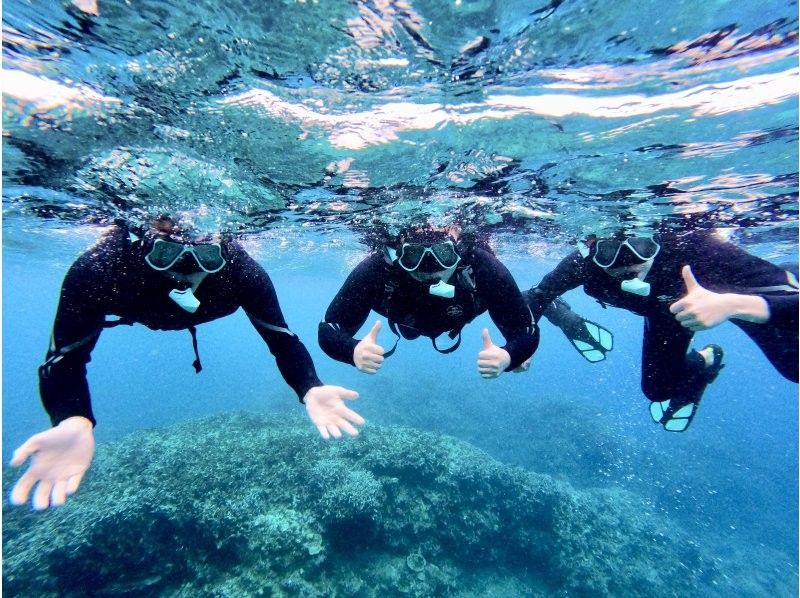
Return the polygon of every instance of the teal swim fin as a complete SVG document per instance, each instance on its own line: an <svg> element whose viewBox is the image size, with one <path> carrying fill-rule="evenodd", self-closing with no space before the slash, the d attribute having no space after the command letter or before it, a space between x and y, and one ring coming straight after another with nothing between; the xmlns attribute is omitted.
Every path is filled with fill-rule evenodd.
<svg viewBox="0 0 800 598"><path fill-rule="evenodd" d="M696 413L706 387L717 378L720 371L724 366L722 362L724 354L722 348L713 344L702 348L701 353L707 351L711 362L707 364L701 374L702 378L694 392L694 396L688 401L667 400L659 402L655 401L650 404L650 413L653 420L657 423L662 424L665 430L673 432L683 432L689 427Z"/></svg>
<svg viewBox="0 0 800 598"><path fill-rule="evenodd" d="M571 343L588 362L595 363L606 359L606 353L613 349L613 334L608 330L594 322L584 319L582 322L582 329L578 329L578 333L568 337Z"/></svg>
<svg viewBox="0 0 800 598"><path fill-rule="evenodd" d="M654 422L662 424L667 431L676 432L683 432L688 428L692 421L699 405L699 400L682 405L676 408L673 407L670 400L659 402L655 401L650 404L650 413Z"/></svg>
<svg viewBox="0 0 800 598"><path fill-rule="evenodd" d="M560 298L556 298L545 311L544 315L550 322L559 327L573 346L587 361L594 363L604 360L607 353L613 349L613 334L606 328L592 321L585 319L571 310L568 303Z"/></svg>

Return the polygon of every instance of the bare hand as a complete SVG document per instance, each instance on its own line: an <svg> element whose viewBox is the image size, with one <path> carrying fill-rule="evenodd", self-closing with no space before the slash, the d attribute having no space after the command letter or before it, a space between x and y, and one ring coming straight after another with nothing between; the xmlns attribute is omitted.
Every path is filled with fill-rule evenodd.
<svg viewBox="0 0 800 598"><path fill-rule="evenodd" d="M713 292L706 289L699 284L693 274L690 266L686 265L682 270L682 275L688 293L670 306L670 312L675 314L675 318L683 327L695 332L710 329L728 320L733 314L730 310L726 295Z"/></svg>
<svg viewBox="0 0 800 598"><path fill-rule="evenodd" d="M354 350L353 360L356 367L361 371L368 374L375 374L382 365L384 358L384 348L377 344L377 337L381 327L381 322L378 320L367 335L357 344Z"/></svg>
<svg viewBox="0 0 800 598"><path fill-rule="evenodd" d="M95 446L92 423L86 417L74 416L64 420L57 426L32 436L15 451L10 464L14 466L20 466L31 456L31 465L17 482L12 491L9 501L14 505L22 505L27 501L33 487L37 485L32 501L33 509L40 510L64 504L67 497L77 491L81 481L92 460Z"/></svg>
<svg viewBox="0 0 800 598"><path fill-rule="evenodd" d="M480 376L487 379L499 377L511 363L511 358L508 352L493 343L490 337L488 329L484 328L482 332L483 342L483 347L478 356L478 369Z"/></svg>
<svg viewBox="0 0 800 598"><path fill-rule="evenodd" d="M352 424L362 425L366 422L360 415L346 406L344 401L358 398L358 392L337 386L325 385L311 388L305 395L304 400L309 417L317 428L323 438L327 440L332 436L337 439L342 437L342 430L353 436L358 435L358 431Z"/></svg>

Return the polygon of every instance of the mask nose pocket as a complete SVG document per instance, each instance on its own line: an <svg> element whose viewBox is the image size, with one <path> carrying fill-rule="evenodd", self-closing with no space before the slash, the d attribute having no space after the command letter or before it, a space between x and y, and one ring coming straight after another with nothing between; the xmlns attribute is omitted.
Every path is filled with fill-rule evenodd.
<svg viewBox="0 0 800 598"><path fill-rule="evenodd" d="M170 269L172 271L178 274L192 274L201 271L200 265L194 255L186 251Z"/></svg>

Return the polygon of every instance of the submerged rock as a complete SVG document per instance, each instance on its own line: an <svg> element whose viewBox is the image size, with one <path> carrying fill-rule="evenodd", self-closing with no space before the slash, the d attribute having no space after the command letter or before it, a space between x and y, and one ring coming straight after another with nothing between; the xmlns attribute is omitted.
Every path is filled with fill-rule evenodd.
<svg viewBox="0 0 800 598"><path fill-rule="evenodd" d="M448 437L409 429L368 426L358 438L324 443L305 420L273 421L259 415L233 414L192 421L173 428L136 433L119 442L99 446L94 464L80 490L65 506L41 514L5 506L3 533L3 590L14 596L51 596L127 594L324 596L431 595L703 595L723 594L725 577L701 549L642 509L635 496L618 491L578 491L547 476L499 463L469 444ZM6 497L17 474L6 472L3 483Z"/></svg>

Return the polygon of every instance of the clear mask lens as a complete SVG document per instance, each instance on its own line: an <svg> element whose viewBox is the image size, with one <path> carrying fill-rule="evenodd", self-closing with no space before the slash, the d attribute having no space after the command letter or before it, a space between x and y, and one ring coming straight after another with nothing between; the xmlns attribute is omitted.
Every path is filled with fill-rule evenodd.
<svg viewBox="0 0 800 598"><path fill-rule="evenodd" d="M202 269L210 273L215 272L222 268L226 263L222 255L221 245L214 243L212 244L205 244L193 246L191 250Z"/></svg>
<svg viewBox="0 0 800 598"><path fill-rule="evenodd" d="M644 261L654 258L660 249L660 245L650 238L646 237L634 237L626 240L625 243L632 252Z"/></svg>
<svg viewBox="0 0 800 598"><path fill-rule="evenodd" d="M456 251L453 243L449 241L448 242L436 244L431 247L434 257L438 260L440 264L446 268L450 268L456 265L460 258Z"/></svg>
<svg viewBox="0 0 800 598"><path fill-rule="evenodd" d="M412 244L404 244L401 249L401 253L398 262L403 268L409 271L416 270L424 257L427 247L422 245Z"/></svg>
<svg viewBox="0 0 800 598"><path fill-rule="evenodd" d="M154 241L152 249L145 257L145 261L153 268L157 270L163 270L168 268L176 262L183 252L183 244L168 242L158 239Z"/></svg>
<svg viewBox="0 0 800 598"><path fill-rule="evenodd" d="M622 241L608 240L600 240L596 242L596 249L593 259L596 264L602 268L608 268L615 262L622 245Z"/></svg>

